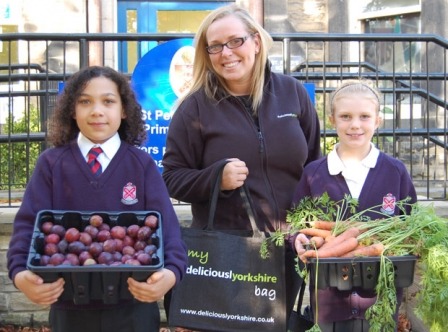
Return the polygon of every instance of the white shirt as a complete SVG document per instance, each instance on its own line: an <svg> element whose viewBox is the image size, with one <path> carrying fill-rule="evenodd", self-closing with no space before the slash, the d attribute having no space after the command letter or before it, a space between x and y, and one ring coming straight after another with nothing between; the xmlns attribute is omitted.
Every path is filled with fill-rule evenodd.
<svg viewBox="0 0 448 332"><path fill-rule="evenodd" d="M360 162L352 162L348 164L342 161L337 153L338 143L328 155L327 162L328 160L328 168L330 175L336 175L340 173L343 175L350 191L352 198L358 199L367 176L370 169L375 167L380 151L371 142L371 149L368 155Z"/></svg>
<svg viewBox="0 0 448 332"><path fill-rule="evenodd" d="M98 157L97 160L100 162L103 173L110 163L110 162L115 155L119 148L121 144L121 140L118 133L117 133L101 145L99 144L95 144L87 138L80 132L78 136L77 142L82 154L83 154L87 163L88 158L88 153L92 147L101 147L103 151Z"/></svg>

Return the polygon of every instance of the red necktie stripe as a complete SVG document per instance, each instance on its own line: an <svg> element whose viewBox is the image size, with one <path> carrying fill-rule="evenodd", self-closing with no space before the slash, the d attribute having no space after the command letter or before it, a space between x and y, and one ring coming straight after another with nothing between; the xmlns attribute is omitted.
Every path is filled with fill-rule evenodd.
<svg viewBox="0 0 448 332"><path fill-rule="evenodd" d="M97 159L98 156L102 153L102 149L99 147L94 147L89 151L87 164L88 164L92 172L95 176L99 176L102 172L102 168L101 165Z"/></svg>

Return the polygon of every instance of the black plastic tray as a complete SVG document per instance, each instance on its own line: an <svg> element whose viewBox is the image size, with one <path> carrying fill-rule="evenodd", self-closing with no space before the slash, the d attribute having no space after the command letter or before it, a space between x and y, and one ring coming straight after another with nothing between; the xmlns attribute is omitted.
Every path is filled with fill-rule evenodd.
<svg viewBox="0 0 448 332"><path fill-rule="evenodd" d="M317 287L321 289L329 287L335 287L340 290L350 290L354 288L359 288L369 290L375 289L377 283L380 267L380 257L356 257L354 258L338 258L310 259L310 281L311 285L315 285L316 279L316 265L318 270L317 279ZM393 256L387 257L392 261L395 271L395 286L401 288L409 287L413 283L415 266L418 256L408 255L406 256Z"/></svg>
<svg viewBox="0 0 448 332"><path fill-rule="evenodd" d="M27 262L27 268L42 277L45 282L52 282L61 277L65 280L64 292L61 296L60 300L73 300L75 304L88 304L92 300L101 300L107 304L116 304L122 299L133 299L128 289L127 278L131 277L139 281L145 281L153 272L162 268L164 263L164 257L162 227L162 217L158 211L136 211L116 212L94 211L73 211L43 210L37 214ZM155 215L159 218L158 227L154 232L153 242L157 247L156 257L150 265L143 265L139 266L122 264L117 266L94 265L82 266L59 265L55 266L40 266L40 259L44 249L44 234L41 230L42 223L50 219L56 224L60 224L67 229L73 227L82 230L89 224L89 217L94 214L102 215L104 222L112 227L116 225L129 226L135 224L142 226L147 215Z"/></svg>

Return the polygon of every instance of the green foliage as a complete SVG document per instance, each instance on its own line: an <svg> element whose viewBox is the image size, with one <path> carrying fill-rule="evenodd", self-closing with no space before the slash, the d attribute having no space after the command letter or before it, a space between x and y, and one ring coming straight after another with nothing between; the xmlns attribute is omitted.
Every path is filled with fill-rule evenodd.
<svg viewBox="0 0 448 332"><path fill-rule="evenodd" d="M375 289L377 296L377 301L366 311L365 316L370 324L370 331L375 332L390 331L394 331L396 327L396 323L393 317L397 304L396 288L394 283L395 279L395 273L393 264L390 259L383 255L381 255L380 266L377 285L376 285Z"/></svg>
<svg viewBox="0 0 448 332"><path fill-rule="evenodd" d="M445 312L448 312L448 258L446 245L435 245L429 249L424 266L424 271L421 282L422 287L418 295L418 305L416 309L416 313L430 329L430 331L439 332L445 331L448 324L448 317Z"/></svg>
<svg viewBox="0 0 448 332"><path fill-rule="evenodd" d="M0 190L13 189L20 189L25 188L30 175L34 169L38 157L41 150L40 142L10 142L0 144ZM12 117L7 117L7 122L3 128L3 134L9 134L30 133L40 131L39 113L37 108L31 105L28 112L24 112L23 117L17 121Z"/></svg>
<svg viewBox="0 0 448 332"><path fill-rule="evenodd" d="M325 191L321 196L315 197L311 197L307 196L301 199L295 207L287 212L287 222L292 224L297 229L303 228L303 223L306 222L321 220L332 221L341 221L346 219L349 214L354 214L358 205L358 201L347 194L346 194L342 200L336 202L336 201L331 200L330 196Z"/></svg>
<svg viewBox="0 0 448 332"><path fill-rule="evenodd" d="M416 313L423 322L434 332L445 331L448 324L448 317L446 313L448 309L448 220L441 216L437 216L434 206L415 203L409 203L409 198L396 202L398 208L403 212L410 207L412 213L393 216L383 215L379 212L379 219L363 222L363 214L367 211L374 211L378 206L358 212L345 219L347 213L353 213L358 203L348 195L338 202L333 202L325 192L322 196L313 198L305 197L287 214L287 221L291 227L287 230L282 232L277 231L268 239L279 246L281 238L293 235L303 228L311 227L312 221L319 220L333 220L338 222L332 233L337 234L340 226L347 228L355 224L362 232L357 238L360 243L381 243L385 246L380 258L380 266L377 284L375 290L377 296L376 303L367 310L366 317L370 324L372 332L394 331L396 324L393 317L397 304L395 284L395 272L393 264L388 257L414 255L422 265L422 287L418 294ZM303 277L307 278L306 268L302 269L296 267L298 273ZM268 244L265 244L265 255L268 250ZM317 325L312 331L318 331ZM317 274L314 280L319 280Z"/></svg>

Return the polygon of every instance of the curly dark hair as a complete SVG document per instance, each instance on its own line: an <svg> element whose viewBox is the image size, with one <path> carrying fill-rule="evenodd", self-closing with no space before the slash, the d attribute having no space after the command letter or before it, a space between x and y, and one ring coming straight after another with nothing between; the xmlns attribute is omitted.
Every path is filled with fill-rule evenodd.
<svg viewBox="0 0 448 332"><path fill-rule="evenodd" d="M71 76L66 82L63 91L59 97L53 114L49 122L48 130L49 130L48 136L49 142L56 146L61 146L67 144L78 136L79 131L80 131L74 118L76 102L87 84L92 78L103 77L108 78L116 84L121 100L126 118L122 120L118 132L121 139L129 144L139 146L146 140L147 136L145 125L142 115L142 107L138 102L126 76L109 67L97 66L91 66L80 70Z"/></svg>

